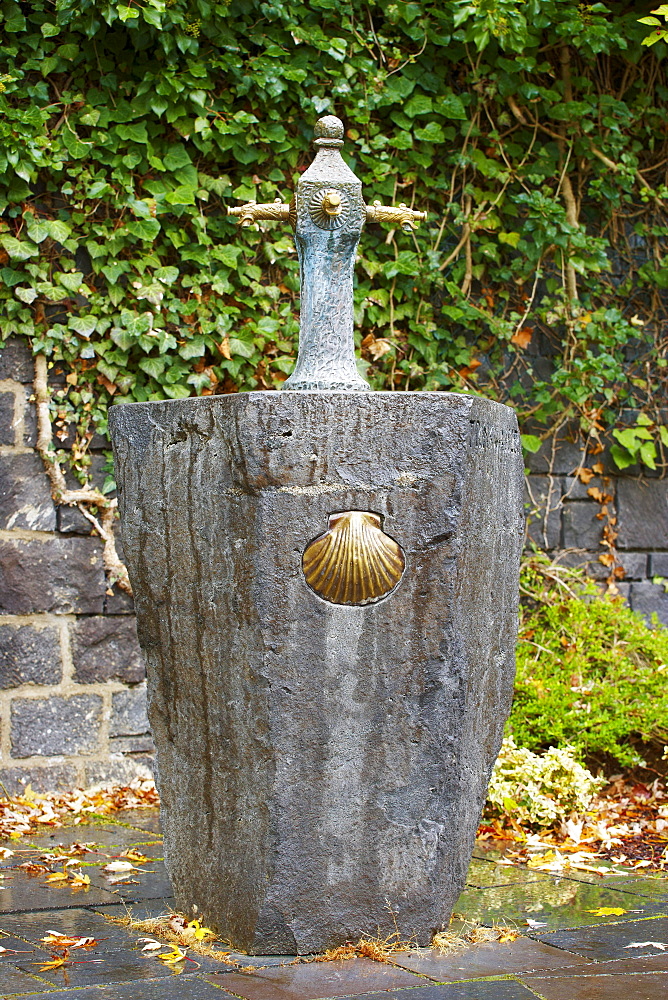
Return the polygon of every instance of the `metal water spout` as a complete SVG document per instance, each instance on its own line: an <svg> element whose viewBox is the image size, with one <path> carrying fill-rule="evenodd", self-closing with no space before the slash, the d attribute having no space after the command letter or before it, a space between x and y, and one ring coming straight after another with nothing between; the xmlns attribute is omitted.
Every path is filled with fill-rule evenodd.
<svg viewBox="0 0 668 1000"><path fill-rule="evenodd" d="M289 205L278 200L269 204L248 203L228 210L228 214L238 216L240 225L247 226L261 220L283 220L292 224L300 263L301 310L298 359L294 371L281 388L288 390L369 391L369 384L357 373L353 334L353 271L357 248L365 222L387 222L411 233L427 215L401 204L397 207L383 206L378 200L367 206L363 200L361 182L341 157L344 129L342 121L334 116L327 116L316 122L314 145L317 151L315 159L299 180L294 200Z"/></svg>

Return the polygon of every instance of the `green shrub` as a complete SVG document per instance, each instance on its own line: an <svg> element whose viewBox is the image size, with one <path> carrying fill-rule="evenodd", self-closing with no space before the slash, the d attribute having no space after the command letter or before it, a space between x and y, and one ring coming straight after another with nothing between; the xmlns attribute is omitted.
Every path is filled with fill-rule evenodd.
<svg viewBox="0 0 668 1000"><path fill-rule="evenodd" d="M595 777L577 761L572 747L550 747L543 756L522 747L517 747L513 738L504 741L491 778L485 812L486 819L511 817L516 824L550 828L556 821L566 818L573 812L582 813L589 807L595 794L605 783L605 779Z"/></svg>
<svg viewBox="0 0 668 1000"><path fill-rule="evenodd" d="M640 763L632 744L640 740L662 747L668 736L668 631L660 626L651 628L619 598L600 595L596 585L580 572L552 565L542 556L530 558L523 570L521 587L523 602L518 648L516 689L508 731L518 745L534 751L544 751L551 746L573 746L582 760L609 753L622 767Z"/></svg>

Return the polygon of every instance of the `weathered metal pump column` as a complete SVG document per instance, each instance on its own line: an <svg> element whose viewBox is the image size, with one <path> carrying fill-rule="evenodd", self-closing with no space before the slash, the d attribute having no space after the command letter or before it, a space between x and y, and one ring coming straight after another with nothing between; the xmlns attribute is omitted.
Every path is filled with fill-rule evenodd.
<svg viewBox="0 0 668 1000"><path fill-rule="evenodd" d="M355 370L352 283L355 252L365 220L389 221L410 229L425 215L405 207L365 206L359 181L341 158L343 123L328 116L316 123L316 159L300 179L293 204L248 205L230 211L246 226L261 218L291 222L301 264L301 327L297 367L279 392L255 392L114 407L110 420L119 484L124 549L136 598L138 630L148 669L149 711L156 747L167 862L179 908L215 927L238 948L261 954L308 954L366 935L399 931L424 946L446 924L462 888L490 773L498 750L512 694L522 520L522 464L516 420L511 409L482 398L437 392L372 392Z"/></svg>

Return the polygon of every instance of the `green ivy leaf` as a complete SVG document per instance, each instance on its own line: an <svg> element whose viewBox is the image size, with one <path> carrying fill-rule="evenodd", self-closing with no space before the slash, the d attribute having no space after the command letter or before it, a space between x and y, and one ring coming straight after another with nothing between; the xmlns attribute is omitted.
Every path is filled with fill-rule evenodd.
<svg viewBox="0 0 668 1000"><path fill-rule="evenodd" d="M255 352L255 346L237 338L231 337L229 341L230 354L235 355L240 355L245 358L251 358Z"/></svg>
<svg viewBox="0 0 668 1000"><path fill-rule="evenodd" d="M97 324L96 316L90 315L88 316L80 316L70 317L68 321L68 327L85 338L89 338L96 328Z"/></svg>
<svg viewBox="0 0 668 1000"><path fill-rule="evenodd" d="M431 113L433 109L432 99L422 94L416 94L410 99L404 107L405 114L412 118L426 114Z"/></svg>
<svg viewBox="0 0 668 1000"><path fill-rule="evenodd" d="M43 223L49 236L56 241L62 244L72 235L72 228L60 220L50 220Z"/></svg>
<svg viewBox="0 0 668 1000"><path fill-rule="evenodd" d="M145 241L153 241L160 231L160 222L156 219L148 219L129 222L127 226L128 231L133 235Z"/></svg>
<svg viewBox="0 0 668 1000"><path fill-rule="evenodd" d="M173 283L179 277L179 271L177 267L171 266L161 267L156 269L154 273L154 277L161 282L168 285Z"/></svg>
<svg viewBox="0 0 668 1000"><path fill-rule="evenodd" d="M57 281L70 292L77 293L81 286L83 279L83 273L78 271L72 272L58 272L55 276L55 280Z"/></svg>
<svg viewBox="0 0 668 1000"><path fill-rule="evenodd" d="M166 363L165 359L161 357L146 357L139 360L138 367L153 378L159 379L164 371Z"/></svg>
<svg viewBox="0 0 668 1000"><path fill-rule="evenodd" d="M119 137L123 139L139 143L147 144L148 140L148 136L145 123L141 122L136 124L118 125L115 130Z"/></svg>
<svg viewBox="0 0 668 1000"><path fill-rule="evenodd" d="M19 260L26 260L37 255L39 250L36 244L27 240L22 241L13 237L6 235L1 235L0 242L9 256L14 259Z"/></svg>
<svg viewBox="0 0 668 1000"><path fill-rule="evenodd" d="M542 441L540 437L530 434L521 434L520 436L523 449L528 452L533 454L538 452L542 445Z"/></svg>

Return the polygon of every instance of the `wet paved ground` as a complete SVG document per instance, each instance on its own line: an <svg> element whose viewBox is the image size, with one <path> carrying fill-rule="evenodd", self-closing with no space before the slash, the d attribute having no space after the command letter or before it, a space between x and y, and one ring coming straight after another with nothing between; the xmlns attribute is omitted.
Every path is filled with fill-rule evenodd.
<svg viewBox="0 0 668 1000"><path fill-rule="evenodd" d="M106 920L104 916L131 913L140 919L170 912L171 890L164 870L157 814L144 810L115 816L98 825L72 827L7 844L16 854L0 863L0 948L0 998L30 997L34 1000L227 1000L325 1000L365 995L368 1000L391 993L392 1000L648 1000L668 997L668 880L643 874L599 877L590 873L560 877L495 864L495 851L477 849L469 874L468 885L456 908L462 919L513 927L522 935L512 942L475 944L444 955L432 949L395 954L390 965L360 958L344 961L290 965L291 958L238 958L255 969L239 971L215 958L188 953L192 959L170 967L136 943L141 935ZM97 844L100 852L82 854L71 868L89 874L91 885L78 888L58 882L47 883L45 872L32 873L17 866L55 848L80 842ZM72 937L95 937L95 947L69 950L71 963L58 968L44 968L57 953L41 940L53 930ZM101 867L131 848L149 859L122 884L112 884ZM602 916L601 908L624 911ZM61 864L50 864L52 871L66 871Z"/></svg>

